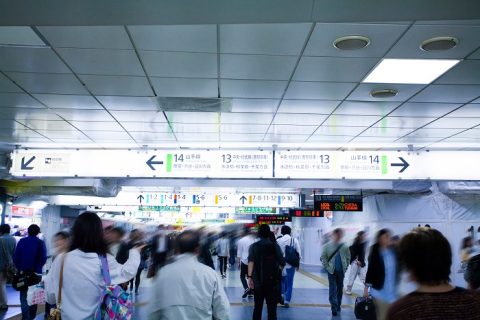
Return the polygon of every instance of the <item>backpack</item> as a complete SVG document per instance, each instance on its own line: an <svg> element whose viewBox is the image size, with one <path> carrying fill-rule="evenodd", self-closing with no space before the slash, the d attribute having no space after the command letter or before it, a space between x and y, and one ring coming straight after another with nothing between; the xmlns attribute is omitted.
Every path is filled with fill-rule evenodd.
<svg viewBox="0 0 480 320"><path fill-rule="evenodd" d="M277 258L276 243L270 242L272 243L262 245L261 250L260 271L260 275L259 279L262 285L273 285L278 284L281 274L279 263Z"/></svg>
<svg viewBox="0 0 480 320"><path fill-rule="evenodd" d="M294 244L293 237L291 237L291 241L289 246L288 244L285 248L285 262L296 268L298 268L300 264L300 259L299 254L296 250Z"/></svg>
<svg viewBox="0 0 480 320"><path fill-rule="evenodd" d="M105 284L105 288L102 293L99 304L95 312L94 320L128 320L132 319L133 313L133 304L131 295L124 290L118 285L111 285L111 280L106 256L99 256L102 266L102 273Z"/></svg>

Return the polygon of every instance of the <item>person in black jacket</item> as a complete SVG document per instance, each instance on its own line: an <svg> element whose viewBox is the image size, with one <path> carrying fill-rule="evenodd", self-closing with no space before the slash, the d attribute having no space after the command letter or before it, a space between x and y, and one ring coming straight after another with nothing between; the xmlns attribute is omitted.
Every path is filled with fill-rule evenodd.
<svg viewBox="0 0 480 320"><path fill-rule="evenodd" d="M365 282L366 284L364 295L368 296L370 287L370 293L375 302L377 316L377 320L385 320L389 305L398 299L397 288L400 272L397 260L397 255L395 250L391 244L391 232L387 229L381 229L377 234L375 244L371 247L368 259L368 269Z"/></svg>
<svg viewBox="0 0 480 320"><path fill-rule="evenodd" d="M350 247L351 262L349 276L347 284L346 292L347 296L352 294L352 288L354 283L357 276L359 276L361 281L365 283L366 274L365 249L366 245L366 241L365 237L366 235L365 231L359 231L353 243Z"/></svg>

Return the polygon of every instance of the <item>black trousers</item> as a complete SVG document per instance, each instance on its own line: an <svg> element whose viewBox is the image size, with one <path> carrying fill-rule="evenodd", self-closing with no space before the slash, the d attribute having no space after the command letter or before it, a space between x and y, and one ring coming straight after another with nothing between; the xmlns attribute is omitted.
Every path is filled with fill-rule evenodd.
<svg viewBox="0 0 480 320"><path fill-rule="evenodd" d="M278 285L269 285L255 286L254 305L253 320L262 320L262 313L264 300L266 300L268 315L268 320L277 320L276 307L277 309L278 298L277 300L278 295L277 290L279 290Z"/></svg>
<svg viewBox="0 0 480 320"><path fill-rule="evenodd" d="M220 264L220 271L222 275L226 274L227 266L227 258L229 257L225 257L219 256L218 257Z"/></svg>
<svg viewBox="0 0 480 320"><path fill-rule="evenodd" d="M134 281L135 279L135 292L138 292L139 286L140 284L141 274L143 270L142 268L139 268L136 275L134 279L133 278L130 281L130 290L133 290L134 288Z"/></svg>
<svg viewBox="0 0 480 320"><path fill-rule="evenodd" d="M244 289L246 290L248 287L247 281L246 278L248 274L248 265L245 264L241 262L240 278Z"/></svg>

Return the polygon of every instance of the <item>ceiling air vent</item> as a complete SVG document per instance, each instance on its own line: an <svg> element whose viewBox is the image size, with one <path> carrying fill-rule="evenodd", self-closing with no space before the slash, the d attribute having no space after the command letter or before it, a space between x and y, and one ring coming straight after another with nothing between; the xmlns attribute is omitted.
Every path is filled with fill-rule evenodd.
<svg viewBox="0 0 480 320"><path fill-rule="evenodd" d="M178 97L158 97L156 98L158 105L159 111L180 112L223 112L223 113L232 111L232 99L226 98L200 98Z"/></svg>
<svg viewBox="0 0 480 320"><path fill-rule="evenodd" d="M376 89L378 90L373 90L369 93L372 97L382 99L395 97L398 93L398 91L394 89Z"/></svg>
<svg viewBox="0 0 480 320"><path fill-rule="evenodd" d="M448 50L453 48L458 44L458 40L456 38L452 37L436 37L423 41L420 47L423 51L429 51L427 52L436 51L443 51Z"/></svg>
<svg viewBox="0 0 480 320"><path fill-rule="evenodd" d="M357 50L362 49L366 47L370 44L370 39L366 37L362 36L347 36L336 39L333 43L333 46L338 49L341 50Z"/></svg>

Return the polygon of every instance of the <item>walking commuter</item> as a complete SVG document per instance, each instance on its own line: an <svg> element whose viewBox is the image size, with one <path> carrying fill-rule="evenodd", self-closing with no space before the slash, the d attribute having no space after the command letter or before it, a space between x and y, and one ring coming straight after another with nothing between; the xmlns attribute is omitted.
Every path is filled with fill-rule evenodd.
<svg viewBox="0 0 480 320"><path fill-rule="evenodd" d="M371 247L368 259L368 269L365 282L366 282L364 296L371 294L374 300L377 316L377 320L385 320L389 306L398 298L397 288L399 277L399 270L396 252L391 243L391 232L387 229L381 229L377 234L375 244Z"/></svg>
<svg viewBox="0 0 480 320"><path fill-rule="evenodd" d="M149 271L149 277L155 276L159 269L163 267L166 263L168 257L172 248L172 244L170 239L167 234L165 226L161 225L158 228L156 235L152 238L151 243L151 256L152 264Z"/></svg>
<svg viewBox="0 0 480 320"><path fill-rule="evenodd" d="M460 253L460 259L461 263L460 272L464 272L466 268L466 265L468 261L471 257L474 251L474 242L472 237L470 236L466 236L468 237L463 238Z"/></svg>
<svg viewBox="0 0 480 320"><path fill-rule="evenodd" d="M478 293L453 286L450 282L450 277L452 261L452 252L448 240L437 230L430 228L417 228L406 235L400 242L398 251L399 259L412 279L417 285L417 289L394 303L390 308L387 316L387 320L441 320L445 319L452 320L480 320L480 297Z"/></svg>
<svg viewBox="0 0 480 320"><path fill-rule="evenodd" d="M221 238L217 240L216 245L216 250L219 262L219 266L222 279L226 279L226 272L227 268L228 258L230 251L230 241L227 237L225 233L222 233L220 237Z"/></svg>
<svg viewBox="0 0 480 320"><path fill-rule="evenodd" d="M200 237L197 231L185 231L178 236L175 243L176 251L178 255L173 263L166 266L160 270L154 282L149 301L149 308L150 310L149 319L156 320L209 320L213 319L224 320L228 320L230 305L222 284L214 270L207 266L199 262L197 256L200 251Z"/></svg>
<svg viewBox="0 0 480 320"><path fill-rule="evenodd" d="M17 269L26 273L31 272L38 274L42 274L42 269L47 260L45 243L37 237L40 232L39 225L33 224L28 227L28 236L19 241L14 254L13 260ZM34 320L37 314L37 305L29 306L27 302L27 296L28 288L20 291L20 300L23 320Z"/></svg>
<svg viewBox="0 0 480 320"><path fill-rule="evenodd" d="M343 286L345 273L350 263L350 252L347 246L342 241L344 234L343 229L337 228L332 232L332 240L325 245L322 252L321 259L322 264L328 274L329 292L329 300L331 307L332 315L335 316L341 311L341 306L343 294Z"/></svg>
<svg viewBox="0 0 480 320"><path fill-rule="evenodd" d="M110 228L107 228L105 232L105 239L108 246L109 252L116 258L119 263L123 264L128 258L128 251L126 248L126 243L121 240L125 237L125 232L122 228L118 227L114 227Z"/></svg>
<svg viewBox="0 0 480 320"><path fill-rule="evenodd" d="M286 263L284 274L282 277L282 295L284 302L284 306L288 309L292 297L294 276L297 269L298 271L298 266L293 266L288 263ZM283 225L281 229L282 236L276 240L280 247L285 258L286 250L288 246L294 249L298 255L301 261L301 249L298 240L293 238L291 235L291 227Z"/></svg>
<svg viewBox="0 0 480 320"><path fill-rule="evenodd" d="M132 278L129 285L130 291L134 291L137 295L139 289L142 271L146 268L146 262L148 258L147 248L143 248L140 254L140 262L135 278ZM129 250L136 247L144 244L144 234L140 229L135 229L130 232L130 238L129 242L127 246Z"/></svg>
<svg viewBox="0 0 480 320"><path fill-rule="evenodd" d="M249 249L248 266L248 284L250 289L255 290L254 303L253 320L261 320L262 316L263 303L266 301L268 314L268 320L277 320L276 311L280 287L280 273L285 264L282 252L280 248L276 242L270 240L270 229L268 225L260 225L258 232L260 240L252 244Z"/></svg>
<svg viewBox="0 0 480 320"><path fill-rule="evenodd" d="M200 229L199 231L201 239L200 242L200 252L198 256L198 260L203 264L208 266L212 269L215 270L215 268L211 252L214 240L213 239L213 234L206 234L204 230Z"/></svg>
<svg viewBox="0 0 480 320"><path fill-rule="evenodd" d="M10 235L10 227L8 224L0 225L0 242L1 246L0 251L0 311L8 310L8 297L6 292L7 272L7 268L13 264L13 256L15 251L16 243L15 238Z"/></svg>
<svg viewBox="0 0 480 320"><path fill-rule="evenodd" d="M466 268L464 275L465 280L469 285L470 290L480 291L480 254L477 255L469 259Z"/></svg>
<svg viewBox="0 0 480 320"><path fill-rule="evenodd" d="M350 271L347 283L346 294L351 296L352 292L353 285L358 275L363 284L365 284L366 273L366 269L365 254L366 246L365 231L359 231L352 245L349 249L351 257Z"/></svg>
<svg viewBox="0 0 480 320"><path fill-rule="evenodd" d="M241 281L244 289L244 294L243 292L242 298L246 298L248 296L253 298L253 291L248 286L247 280L248 268L248 255L250 246L255 242L255 237L251 229L245 228L244 231L244 236L238 241L237 246L237 259L239 260L240 276Z"/></svg>
<svg viewBox="0 0 480 320"><path fill-rule="evenodd" d="M102 222L96 213L86 211L79 215L75 221L72 228L70 251L59 255L53 262L52 267L45 280L46 299L49 304L56 304L58 300L58 293L61 274L63 278L63 285L61 289L61 320L82 320L93 319L95 311L98 305L102 290L105 285L102 273L102 266L100 257L106 257L112 285L117 285L128 281L135 276L140 262L140 251L143 247L138 247L129 251L129 258L123 265L118 263L113 255L109 254L102 227Z"/></svg>

